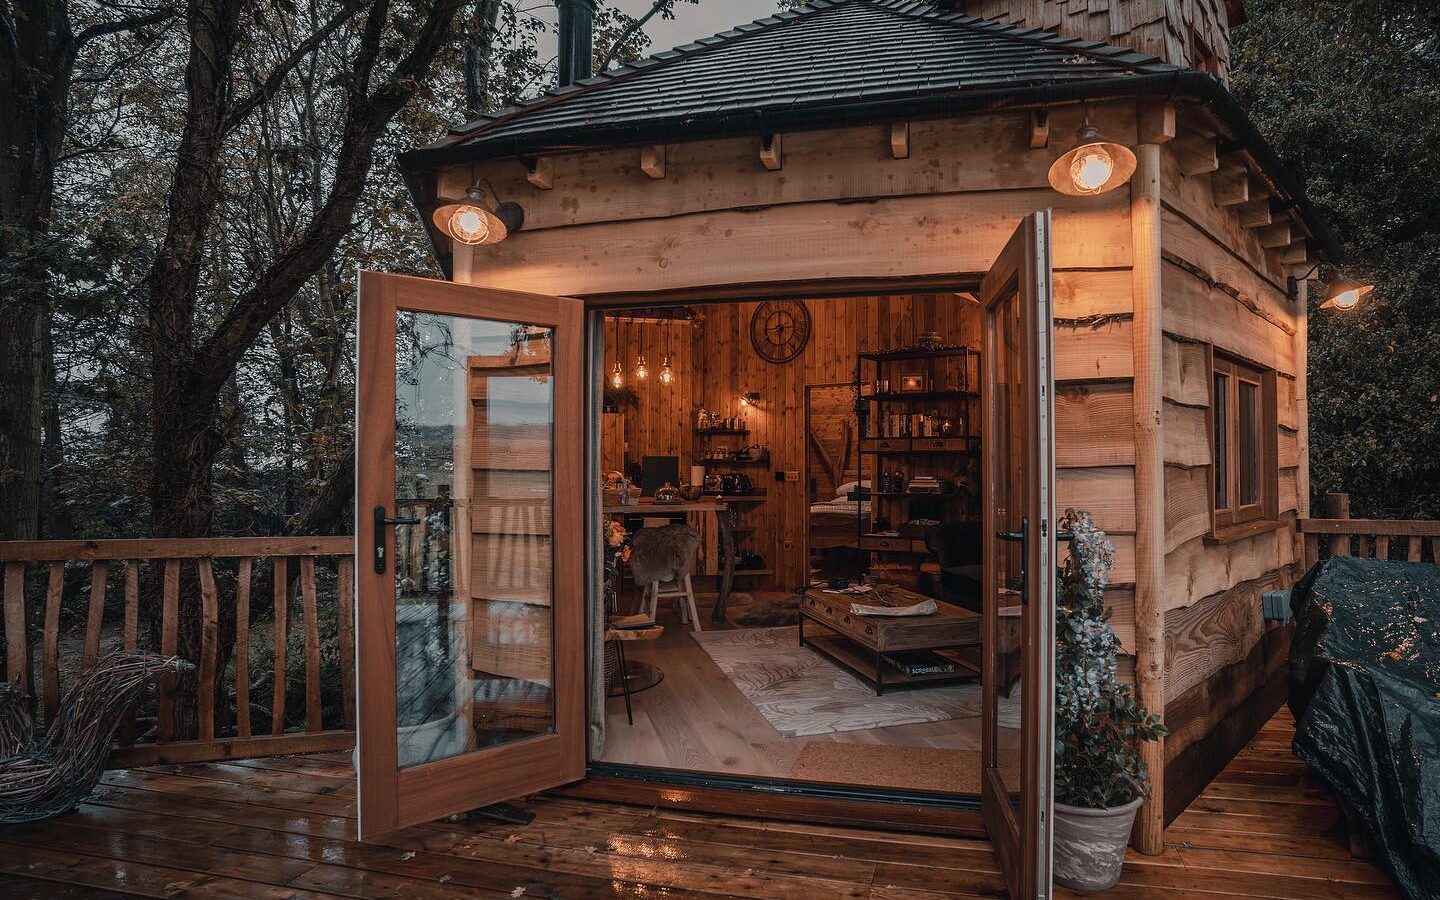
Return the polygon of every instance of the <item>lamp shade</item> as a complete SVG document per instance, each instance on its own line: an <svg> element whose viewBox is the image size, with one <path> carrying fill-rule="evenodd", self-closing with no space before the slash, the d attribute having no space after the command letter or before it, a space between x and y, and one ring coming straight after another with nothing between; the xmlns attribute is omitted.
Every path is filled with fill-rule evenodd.
<svg viewBox="0 0 1440 900"><path fill-rule="evenodd" d="M1074 147L1054 162L1049 171L1049 183L1057 192L1070 196L1089 196L1102 194L1128 183L1136 171L1137 161L1134 152L1124 145L1106 140L1097 127L1086 121L1081 128Z"/></svg>
<svg viewBox="0 0 1440 900"><path fill-rule="evenodd" d="M1374 290L1374 284L1366 284L1350 279L1342 278L1331 282L1326 292L1326 299L1321 305L1322 309L1335 309L1346 311L1354 309L1360 302Z"/></svg>
<svg viewBox="0 0 1440 900"><path fill-rule="evenodd" d="M518 230L523 222L523 210L518 204L511 202L500 203L492 208L470 190L464 199L456 200L442 199L432 214L432 221L439 230L456 242L471 245L495 244L505 240L512 231Z"/></svg>

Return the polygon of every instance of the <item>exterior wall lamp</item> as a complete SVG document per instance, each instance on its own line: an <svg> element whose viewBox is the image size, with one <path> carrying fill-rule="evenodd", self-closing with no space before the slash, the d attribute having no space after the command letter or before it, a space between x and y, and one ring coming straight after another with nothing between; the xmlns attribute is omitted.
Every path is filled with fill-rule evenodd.
<svg viewBox="0 0 1440 900"><path fill-rule="evenodd" d="M1374 284L1366 284L1347 278L1341 278L1332 282L1327 288L1325 301L1321 304L1320 309L1334 309L1342 311L1350 311L1356 308L1362 300L1374 291Z"/></svg>
<svg viewBox="0 0 1440 900"><path fill-rule="evenodd" d="M1067 196L1093 196L1109 192L1129 182L1136 171L1137 160L1133 151L1124 145L1107 140L1096 126L1091 123L1087 112L1073 147L1054 162L1049 171L1048 181L1054 190Z"/></svg>
<svg viewBox="0 0 1440 900"><path fill-rule="evenodd" d="M499 202L489 182L481 179L466 190L464 199L454 200L442 198L432 214L432 220L437 228L456 242L472 246L498 243L523 226L524 210L517 202Z"/></svg>

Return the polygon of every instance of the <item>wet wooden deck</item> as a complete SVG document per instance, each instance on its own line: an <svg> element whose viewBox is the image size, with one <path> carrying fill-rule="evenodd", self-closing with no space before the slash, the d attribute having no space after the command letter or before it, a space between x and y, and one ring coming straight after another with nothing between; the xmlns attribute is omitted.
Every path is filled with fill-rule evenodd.
<svg viewBox="0 0 1440 900"><path fill-rule="evenodd" d="M984 841L864 831L666 811L551 797L531 801L537 820L525 827L436 824L406 830L377 845L355 841L353 772L346 754L320 755L111 772L99 792L77 811L41 826L0 828L0 891L3 898L180 897L312 898L613 897L887 898L1001 897L1004 893L992 851ZM1163 856L1130 858L1122 885L1106 897L1210 900L1230 896L1332 900L1397 896L1382 871L1350 856L1334 809L1289 751L1290 720L1283 712L1170 829Z"/></svg>

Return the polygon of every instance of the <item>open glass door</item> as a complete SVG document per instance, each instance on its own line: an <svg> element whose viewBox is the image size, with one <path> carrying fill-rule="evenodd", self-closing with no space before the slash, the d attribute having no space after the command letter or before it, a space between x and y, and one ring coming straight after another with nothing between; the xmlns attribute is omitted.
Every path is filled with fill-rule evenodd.
<svg viewBox="0 0 1440 900"><path fill-rule="evenodd" d="M1052 337L1050 213L1045 211L1026 217L983 282L983 461L985 469L984 519L984 697L982 713L982 812L1013 896L1017 900L1051 896L1051 792L1053 761L1053 733L1055 584ZM1020 720L1002 714L1001 694L1013 699L1019 693Z"/></svg>
<svg viewBox="0 0 1440 900"><path fill-rule="evenodd" d="M357 450L359 835L364 838L581 779L585 762L583 639L582 314L580 301L479 288L423 279L363 272L360 291Z"/></svg>

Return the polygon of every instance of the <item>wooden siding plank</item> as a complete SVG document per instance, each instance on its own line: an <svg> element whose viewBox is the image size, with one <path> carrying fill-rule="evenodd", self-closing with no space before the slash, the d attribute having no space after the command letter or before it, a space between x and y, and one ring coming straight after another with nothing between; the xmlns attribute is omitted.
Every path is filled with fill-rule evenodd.
<svg viewBox="0 0 1440 900"><path fill-rule="evenodd" d="M1085 468L1135 465L1135 451L1133 429L1133 410L1130 384L1074 384L1057 387L1055 404L1056 468Z"/></svg>
<svg viewBox="0 0 1440 900"><path fill-rule="evenodd" d="M1056 207L1053 265L1060 269L1117 268L1131 265L1129 215L1124 191L1076 202L1047 189L878 200L872 203L809 203L773 208L763 213L730 211L534 232L522 231L502 243L478 248L476 268L486 285L548 294L587 295L847 278L877 279L984 272L1003 247L1016 220L1038 209Z"/></svg>

